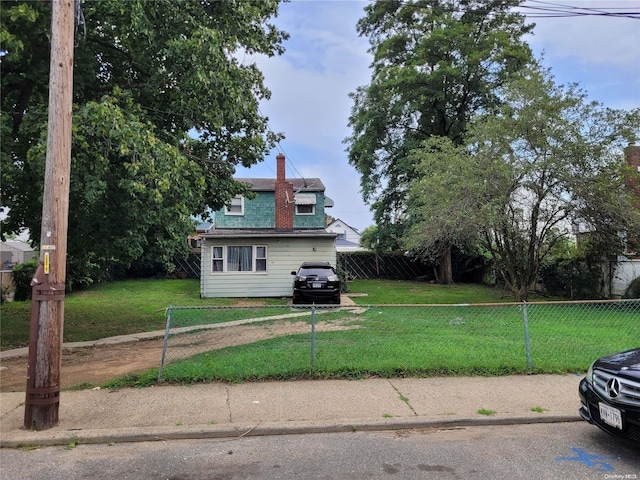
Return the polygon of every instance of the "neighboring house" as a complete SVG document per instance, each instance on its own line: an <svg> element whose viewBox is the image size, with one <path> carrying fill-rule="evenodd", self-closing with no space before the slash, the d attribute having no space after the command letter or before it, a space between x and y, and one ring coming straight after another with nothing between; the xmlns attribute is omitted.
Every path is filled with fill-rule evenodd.
<svg viewBox="0 0 640 480"><path fill-rule="evenodd" d="M15 265L20 264L33 259L37 259L37 252L27 243L17 240L0 241L0 284L3 290L3 296L6 292L11 292L6 298L10 300L13 298L13 274L12 269Z"/></svg>
<svg viewBox="0 0 640 480"><path fill-rule="evenodd" d="M627 245L627 250L624 254L618 256L617 261L613 261L603 267L605 274L605 291L611 296L617 297L623 295L631 282L640 276L640 238L626 239ZM626 161L630 168L625 179L625 187L633 193L635 207L640 209L640 146L634 145L630 145L625 148L624 152Z"/></svg>
<svg viewBox="0 0 640 480"><path fill-rule="evenodd" d="M336 234L336 248L337 252L344 252L363 251L367 249L360 246L360 234L356 229L348 225L340 219L336 219L327 226L326 230Z"/></svg>
<svg viewBox="0 0 640 480"><path fill-rule="evenodd" d="M208 232L212 227L213 229L213 224L209 222L204 222L197 225L195 234L188 236L188 243L192 250L192 254L197 254L198 256L201 252L201 235Z"/></svg>
<svg viewBox="0 0 640 480"><path fill-rule="evenodd" d="M32 259L37 258L37 252L28 244L24 242L16 240L7 240L0 243L0 260L2 269L8 269L17 264L23 263Z"/></svg>
<svg viewBox="0 0 640 480"><path fill-rule="evenodd" d="M612 297L619 297L623 296L632 281L640 276L640 258L630 259L620 255L617 260L610 262L609 268L609 272L605 272L605 292Z"/></svg>
<svg viewBox="0 0 640 480"><path fill-rule="evenodd" d="M625 188L632 193L633 204L636 209L640 211L640 146L634 145L630 145L625 148L624 153L626 162L629 167L628 173L625 178ZM637 258L640 259L640 238L627 239L628 254Z"/></svg>
<svg viewBox="0 0 640 480"><path fill-rule="evenodd" d="M250 184L256 198L235 197L229 206L216 212L214 226L199 235L201 240L201 297L268 297L291 296L293 279L291 274L303 261L326 261L336 267L335 234L324 229L325 209L333 206L333 202L324 195L325 188L320 179L285 179L285 156L280 153L277 157L277 179L249 178L236 180Z"/></svg>

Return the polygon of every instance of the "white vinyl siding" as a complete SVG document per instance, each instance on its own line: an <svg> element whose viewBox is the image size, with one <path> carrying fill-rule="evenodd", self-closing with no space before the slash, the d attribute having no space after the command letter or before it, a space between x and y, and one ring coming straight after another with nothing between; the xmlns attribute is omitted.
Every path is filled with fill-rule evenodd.
<svg viewBox="0 0 640 480"><path fill-rule="evenodd" d="M335 241L332 237L314 238L257 238L219 239L207 238L203 244L202 253L202 264L207 266L201 277L201 297L286 297L292 295L293 277L290 272L297 270L301 263L307 261L326 261L335 267L336 263ZM255 244L258 248L254 249L256 265L259 269L260 260L264 260L266 271L246 272L212 272L211 267L213 259L212 255L216 248L224 248L231 245L243 246L250 243ZM260 258L260 247L264 247L265 258Z"/></svg>

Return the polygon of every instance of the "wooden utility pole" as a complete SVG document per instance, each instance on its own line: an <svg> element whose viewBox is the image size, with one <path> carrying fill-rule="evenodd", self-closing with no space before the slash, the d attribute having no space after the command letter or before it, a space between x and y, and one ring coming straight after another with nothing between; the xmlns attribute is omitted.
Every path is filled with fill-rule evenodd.
<svg viewBox="0 0 640 480"><path fill-rule="evenodd" d="M32 282L33 290L24 424L24 428L40 430L50 428L58 424L62 339L64 312L64 292L66 276L66 264L71 148L73 71L74 0L51 0L51 48L49 92L48 132L40 245L40 265Z"/></svg>

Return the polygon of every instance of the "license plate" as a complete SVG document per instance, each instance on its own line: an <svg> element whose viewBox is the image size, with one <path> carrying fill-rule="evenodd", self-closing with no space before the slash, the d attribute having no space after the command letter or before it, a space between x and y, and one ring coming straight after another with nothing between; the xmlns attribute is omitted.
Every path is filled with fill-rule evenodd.
<svg viewBox="0 0 640 480"><path fill-rule="evenodd" d="M320 288L322 287L322 283L320 282L313 282L312 284L312 288Z"/></svg>
<svg viewBox="0 0 640 480"><path fill-rule="evenodd" d="M622 429L622 418L620 410L614 408L602 403L599 403L599 411L601 419L607 424L619 429Z"/></svg>

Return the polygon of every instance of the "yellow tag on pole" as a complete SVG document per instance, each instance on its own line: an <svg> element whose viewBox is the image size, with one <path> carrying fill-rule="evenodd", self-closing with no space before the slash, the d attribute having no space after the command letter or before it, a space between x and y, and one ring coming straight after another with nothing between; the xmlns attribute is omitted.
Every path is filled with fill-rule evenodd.
<svg viewBox="0 0 640 480"><path fill-rule="evenodd" d="M49 274L50 272L50 256L49 252L45 252L44 255L44 272L45 274Z"/></svg>

